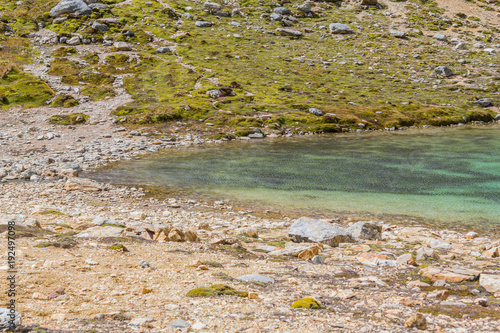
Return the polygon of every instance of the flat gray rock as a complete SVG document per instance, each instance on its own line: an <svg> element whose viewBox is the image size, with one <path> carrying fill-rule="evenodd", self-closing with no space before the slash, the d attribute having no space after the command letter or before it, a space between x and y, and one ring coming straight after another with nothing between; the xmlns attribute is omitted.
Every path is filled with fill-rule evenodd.
<svg viewBox="0 0 500 333"><path fill-rule="evenodd" d="M198 27L204 28L207 27L211 27L213 24L211 22L203 21L196 21L195 24Z"/></svg>
<svg viewBox="0 0 500 333"><path fill-rule="evenodd" d="M156 51L156 53L162 54L165 53L171 53L171 52L170 48L166 47L159 47Z"/></svg>
<svg viewBox="0 0 500 333"><path fill-rule="evenodd" d="M295 221L295 223L290 227L288 235L291 240L298 243L304 242L323 243L335 247L339 245L339 243L347 243L355 241L352 235L346 230L320 221L315 219L305 217L301 217Z"/></svg>
<svg viewBox="0 0 500 333"><path fill-rule="evenodd" d="M191 327L191 324L190 324L186 321L182 319L178 319L170 323L167 327L168 328L178 329L179 328L187 328Z"/></svg>
<svg viewBox="0 0 500 333"><path fill-rule="evenodd" d="M354 33L354 29L353 31L352 28L345 24L339 23L333 23L329 25L329 29L331 33L336 34L352 34Z"/></svg>
<svg viewBox="0 0 500 333"><path fill-rule="evenodd" d="M390 31L389 29L389 33L393 36L397 38L404 38L406 37L406 33L402 31L396 30L391 29Z"/></svg>
<svg viewBox="0 0 500 333"><path fill-rule="evenodd" d="M278 28L277 30L282 36L297 37L302 37L303 35L304 34L300 31L292 29L284 28Z"/></svg>
<svg viewBox="0 0 500 333"><path fill-rule="evenodd" d="M56 17L62 15L68 15L73 17L86 16L92 14L92 9L82 0L61 0L57 5L50 10L49 15L52 17Z"/></svg>
<svg viewBox="0 0 500 333"><path fill-rule="evenodd" d="M246 275L235 278L240 281L249 282L268 283L273 283L276 281L273 279L262 275L256 274L249 274L251 275Z"/></svg>
<svg viewBox="0 0 500 333"><path fill-rule="evenodd" d="M434 38L437 40L442 41L447 41L447 37L444 35L440 33L436 33L433 37Z"/></svg>

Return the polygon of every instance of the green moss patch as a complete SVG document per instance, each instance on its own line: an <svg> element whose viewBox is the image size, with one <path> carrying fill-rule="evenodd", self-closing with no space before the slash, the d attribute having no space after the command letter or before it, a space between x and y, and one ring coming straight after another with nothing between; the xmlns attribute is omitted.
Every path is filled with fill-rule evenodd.
<svg viewBox="0 0 500 333"><path fill-rule="evenodd" d="M47 211L43 211L38 214L43 215L67 215L59 211L53 210L45 210Z"/></svg>
<svg viewBox="0 0 500 333"><path fill-rule="evenodd" d="M108 97L112 97L116 96L116 93L114 89L110 86L96 86L90 85L82 89L81 93L85 95L89 96L92 101L98 101Z"/></svg>
<svg viewBox="0 0 500 333"><path fill-rule="evenodd" d="M313 298L309 297L305 297L307 298L304 298L294 302L291 306L291 308L295 308L314 309L320 309L324 307L317 301Z"/></svg>
<svg viewBox="0 0 500 333"><path fill-rule="evenodd" d="M113 244L115 245L108 246L107 249L110 250L121 252L129 252L129 250L122 244Z"/></svg>
<svg viewBox="0 0 500 333"><path fill-rule="evenodd" d="M23 72L13 65L5 62L0 62L0 91L0 106L4 109L15 105L19 105L23 107L38 107L43 106L46 101L51 98L54 94L53 90L43 81L30 74Z"/></svg>
<svg viewBox="0 0 500 333"><path fill-rule="evenodd" d="M49 118L48 121L59 125L69 125L82 124L86 122L89 118L90 117L82 113L71 113L73 114L63 115L55 115Z"/></svg>
<svg viewBox="0 0 500 333"><path fill-rule="evenodd" d="M231 287L226 285L220 284L216 284L209 287L204 287L196 288L188 292L187 295L189 297L202 297L218 295L224 295L244 297L248 297L248 292L242 291L238 291Z"/></svg>
<svg viewBox="0 0 500 333"><path fill-rule="evenodd" d="M435 316L442 315L448 316L454 318L461 318L466 315L472 319L488 318L495 319L500 319L500 306L497 304L492 304L491 306L485 307L478 305L454 306L433 305L428 307L420 308L416 311L423 313L430 314Z"/></svg>
<svg viewBox="0 0 500 333"><path fill-rule="evenodd" d="M70 95L63 94L56 96L56 97L49 106L56 107L62 107L67 108L79 105L79 102L74 98Z"/></svg>

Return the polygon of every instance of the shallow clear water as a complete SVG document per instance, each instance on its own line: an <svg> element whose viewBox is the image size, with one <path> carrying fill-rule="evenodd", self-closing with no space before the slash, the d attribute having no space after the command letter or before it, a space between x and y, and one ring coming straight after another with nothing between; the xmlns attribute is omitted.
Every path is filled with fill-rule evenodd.
<svg viewBox="0 0 500 333"><path fill-rule="evenodd" d="M268 206L310 209L312 211L333 211L362 213L407 215L444 222L500 226L500 128L497 124L492 126L450 128L400 132L322 136L256 141L241 141L195 148L174 149L138 160L119 162L111 168L89 175L95 179L120 184L144 185L181 188L215 198L245 201L261 201Z"/></svg>

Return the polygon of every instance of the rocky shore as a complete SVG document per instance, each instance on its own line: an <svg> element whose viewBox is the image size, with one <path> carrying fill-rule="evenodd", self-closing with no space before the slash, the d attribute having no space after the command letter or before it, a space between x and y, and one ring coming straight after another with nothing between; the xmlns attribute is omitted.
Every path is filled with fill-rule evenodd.
<svg viewBox="0 0 500 333"><path fill-rule="evenodd" d="M150 197L141 189L111 186L61 173L51 181L9 182L1 184L0 203L0 231L6 244L7 224L15 220L17 236L16 263L19 268L17 286L17 311L22 315L20 331L95 332L164 332L173 331L228 332L324 332L404 332L420 329L436 332L493 332L499 330L500 297L499 240L496 236L391 224L380 221L357 222L337 219L320 220L261 214L234 209L229 202L208 203L187 199ZM2 280L1 289L7 289L7 282Z"/></svg>

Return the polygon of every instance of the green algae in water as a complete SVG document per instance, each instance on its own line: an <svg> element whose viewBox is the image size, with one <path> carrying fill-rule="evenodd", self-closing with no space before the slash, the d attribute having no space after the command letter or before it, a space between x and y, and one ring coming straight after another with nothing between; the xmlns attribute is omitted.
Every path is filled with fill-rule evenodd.
<svg viewBox="0 0 500 333"><path fill-rule="evenodd" d="M262 202L267 205L283 208L305 208L315 212L328 211L381 214L408 215L458 225L482 224L491 227L500 226L500 125L448 128L386 133L375 133L287 138L272 140L233 142L221 145L208 145L203 147L174 149L139 160L120 162L110 169L91 175L95 179L120 184L177 187L219 199Z"/></svg>

